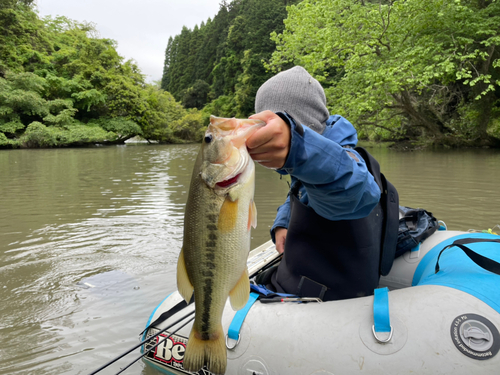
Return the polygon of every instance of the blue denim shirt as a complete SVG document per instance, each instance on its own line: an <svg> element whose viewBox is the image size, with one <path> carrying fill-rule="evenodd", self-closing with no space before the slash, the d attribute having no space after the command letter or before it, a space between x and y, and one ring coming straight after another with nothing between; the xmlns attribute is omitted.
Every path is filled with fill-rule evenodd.
<svg viewBox="0 0 500 375"><path fill-rule="evenodd" d="M291 144L288 157L283 167L276 171L282 175L291 174L292 185L299 179L302 183L299 193L300 201L309 206L319 215L330 220L351 220L366 217L379 202L381 192L373 177L369 172L364 161L357 152L352 149L347 149L343 146L355 147L357 143L357 132L351 123L343 117L338 115L331 115L327 121L325 130L321 135L305 126L299 129L292 118L286 114L280 113L288 119L291 127ZM290 198L288 197L283 205L278 208L277 215L271 231L272 240L275 242L274 229L280 227L288 228L290 213ZM349 153L358 159L353 158Z"/></svg>

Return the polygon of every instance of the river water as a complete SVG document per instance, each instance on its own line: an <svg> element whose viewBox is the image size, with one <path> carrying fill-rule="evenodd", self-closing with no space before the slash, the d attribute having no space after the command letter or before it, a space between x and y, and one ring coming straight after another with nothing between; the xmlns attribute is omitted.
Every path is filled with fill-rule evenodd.
<svg viewBox="0 0 500 375"><path fill-rule="evenodd" d="M78 149L8 150L0 153L0 374L87 374L136 344L151 312L175 287L175 268L182 241L183 213L197 145L132 145ZM401 205L426 208L453 230L485 230L500 224L500 152L496 150L481 150L402 152L376 148L369 151L378 159L387 178L398 188ZM252 248L268 240L276 209L286 197L289 182L272 171L257 165L256 196L258 227L252 233ZM139 361L123 373L149 375L158 374ZM100 373L113 374L140 354L136 351L123 360Z"/></svg>

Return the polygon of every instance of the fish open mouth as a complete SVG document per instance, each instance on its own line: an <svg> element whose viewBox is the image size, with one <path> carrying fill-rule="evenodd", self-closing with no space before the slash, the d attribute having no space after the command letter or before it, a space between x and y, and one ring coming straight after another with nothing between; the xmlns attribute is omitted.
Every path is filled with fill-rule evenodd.
<svg viewBox="0 0 500 375"><path fill-rule="evenodd" d="M241 175L241 173L227 180L222 181L217 183L216 186L223 188L229 187L230 186L236 183Z"/></svg>

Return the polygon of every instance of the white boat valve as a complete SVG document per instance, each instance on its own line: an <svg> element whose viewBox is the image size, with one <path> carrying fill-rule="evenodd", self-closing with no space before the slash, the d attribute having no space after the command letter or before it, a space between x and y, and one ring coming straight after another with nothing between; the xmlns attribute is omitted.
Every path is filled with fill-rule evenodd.
<svg viewBox="0 0 500 375"><path fill-rule="evenodd" d="M467 321L467 323L462 326L460 330L460 335L464 343L471 349L479 351L486 351L493 345L492 340L492 333L486 325L481 322L476 320L471 319Z"/></svg>

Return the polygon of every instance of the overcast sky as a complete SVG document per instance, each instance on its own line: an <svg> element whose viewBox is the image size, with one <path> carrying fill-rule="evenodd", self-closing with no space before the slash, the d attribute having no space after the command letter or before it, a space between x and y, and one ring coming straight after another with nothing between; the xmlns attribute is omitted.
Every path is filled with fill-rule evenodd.
<svg viewBox="0 0 500 375"><path fill-rule="evenodd" d="M184 25L191 29L196 25L213 17L218 13L220 0L36 0L41 18L47 15L55 16L60 15L78 21L86 21L95 23L101 37L117 40L118 46L118 53L126 59L134 59L137 63L149 82L161 79L164 60L164 53L169 37L179 34Z"/></svg>

